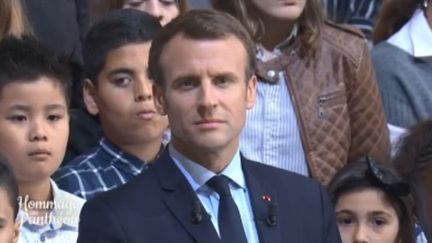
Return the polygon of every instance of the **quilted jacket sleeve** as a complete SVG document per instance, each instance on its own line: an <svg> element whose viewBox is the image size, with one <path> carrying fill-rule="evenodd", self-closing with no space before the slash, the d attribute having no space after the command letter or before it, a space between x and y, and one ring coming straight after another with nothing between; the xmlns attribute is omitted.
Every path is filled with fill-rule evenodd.
<svg viewBox="0 0 432 243"><path fill-rule="evenodd" d="M378 161L386 161L389 159L390 149L389 135L385 115L383 109L381 100L371 59L367 45L364 43L363 51L361 53L359 64L354 73L351 85L350 94L348 103L351 128L351 136L352 140L349 152L349 161L355 160L362 156L367 155Z"/></svg>

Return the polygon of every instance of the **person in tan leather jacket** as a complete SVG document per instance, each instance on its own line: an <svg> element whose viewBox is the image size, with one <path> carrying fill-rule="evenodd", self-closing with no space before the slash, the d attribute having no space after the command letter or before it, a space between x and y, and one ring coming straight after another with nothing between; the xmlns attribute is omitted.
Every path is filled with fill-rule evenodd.
<svg viewBox="0 0 432 243"><path fill-rule="evenodd" d="M241 151L246 158L293 171L316 179L324 184L328 184L336 172L349 161L353 161L363 156L367 155L378 161L386 161L389 155L389 138L386 122L366 41L363 35L358 31L331 23L325 19L320 0L212 0L213 7L236 16L247 28L257 43L258 68L256 74L260 81L257 87L257 99L255 107L248 112L247 122L241 138Z"/></svg>

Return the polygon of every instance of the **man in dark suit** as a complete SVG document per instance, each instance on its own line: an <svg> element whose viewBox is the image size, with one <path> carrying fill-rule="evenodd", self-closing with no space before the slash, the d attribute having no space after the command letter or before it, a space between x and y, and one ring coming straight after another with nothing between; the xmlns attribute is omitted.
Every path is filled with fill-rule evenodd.
<svg viewBox="0 0 432 243"><path fill-rule="evenodd" d="M333 210L324 188L310 179L285 171L247 160L239 154L239 136L246 119L246 111L254 106L257 80L254 74L255 64L255 44L240 23L230 15L209 10L191 11L167 25L153 42L150 52L149 75L154 81L154 101L159 112L168 115L172 136L171 142L166 150L150 168L128 184L101 195L87 202L82 210L79 229L78 243L113 242L144 243L193 242L205 243L220 242L232 243L279 242L310 243L340 243Z"/></svg>

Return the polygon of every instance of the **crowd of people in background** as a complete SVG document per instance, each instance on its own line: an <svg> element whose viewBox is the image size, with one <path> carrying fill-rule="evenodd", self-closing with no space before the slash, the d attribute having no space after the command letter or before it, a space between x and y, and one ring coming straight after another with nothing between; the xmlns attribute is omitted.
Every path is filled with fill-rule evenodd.
<svg viewBox="0 0 432 243"><path fill-rule="evenodd" d="M0 0L0 227L0 242L220 242L329 242L425 243L432 240L432 0L75 0Z"/></svg>

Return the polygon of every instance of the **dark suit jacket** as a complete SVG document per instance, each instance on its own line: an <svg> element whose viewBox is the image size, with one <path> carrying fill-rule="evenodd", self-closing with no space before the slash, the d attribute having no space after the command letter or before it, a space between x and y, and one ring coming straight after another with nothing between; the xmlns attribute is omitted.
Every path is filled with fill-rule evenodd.
<svg viewBox="0 0 432 243"><path fill-rule="evenodd" d="M166 150L155 164L129 183L116 189L100 195L86 203L82 210L80 218L78 243L85 243L113 242L144 243L212 243L221 242L209 218L205 217L199 224L192 221L193 203L197 202L198 198L185 177L174 163ZM333 209L323 187L316 182L299 175L247 160L242 157L242 165L250 195L256 226L261 243L280 243L284 242L301 243L339 243L340 239L335 221ZM263 196L278 204L276 212L277 220L276 226L270 226L267 222L269 211L268 200L264 200Z"/></svg>

